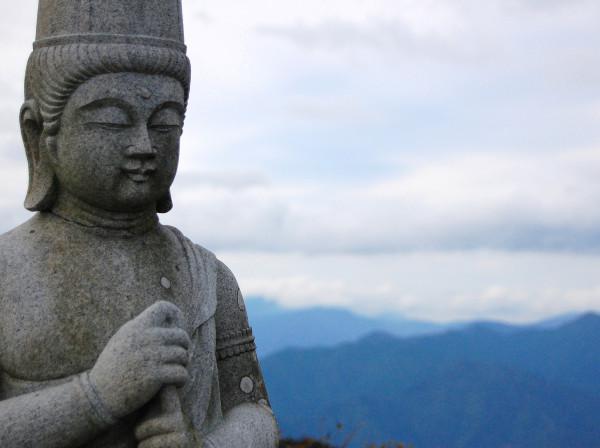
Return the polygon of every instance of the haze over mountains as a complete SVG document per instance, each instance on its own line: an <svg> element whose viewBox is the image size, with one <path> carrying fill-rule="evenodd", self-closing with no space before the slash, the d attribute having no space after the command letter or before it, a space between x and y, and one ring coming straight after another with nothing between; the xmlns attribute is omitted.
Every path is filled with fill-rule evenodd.
<svg viewBox="0 0 600 448"><path fill-rule="evenodd" d="M260 355L265 356L286 348L330 347L345 342L355 341L368 334L379 331L399 336L412 336L437 333L445 330L450 326L405 319L399 316L375 317L371 318L357 315L345 309L321 307L293 310L285 309L270 301L260 298L249 298L247 302L248 312Z"/></svg>
<svg viewBox="0 0 600 448"><path fill-rule="evenodd" d="M338 442L353 432L351 447L364 447L367 443L394 440L410 443L419 448L592 448L600 446L600 316L591 313L574 318L570 316L530 327L516 327L486 323L465 326L437 334L401 338L382 333L371 334L357 341L326 348L287 349L267 357L262 362L273 405L284 435L298 437L306 435L319 436L335 431L337 422L343 423L347 433L340 435Z"/></svg>
<svg viewBox="0 0 600 448"><path fill-rule="evenodd" d="M360 316L342 308L320 307L294 310L282 308L274 302L258 297L251 297L246 300L251 325L256 338L259 354L264 357L286 348L332 347L341 343L355 341L373 332L381 332L400 337L409 337L440 333L451 329L477 325L507 332L516 331L523 327L490 321L462 322L443 324L408 319L401 316L392 314L384 316L370 317ZM568 314L539 322L530 326L554 328L576 318L579 314Z"/></svg>

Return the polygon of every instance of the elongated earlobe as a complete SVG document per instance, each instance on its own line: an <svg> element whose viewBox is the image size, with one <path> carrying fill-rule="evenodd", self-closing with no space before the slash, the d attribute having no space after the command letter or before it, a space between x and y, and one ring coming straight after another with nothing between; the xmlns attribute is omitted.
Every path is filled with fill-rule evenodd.
<svg viewBox="0 0 600 448"><path fill-rule="evenodd" d="M20 117L21 132L28 162L29 172L29 184L24 206L31 211L45 211L50 210L54 203L56 191L56 184L54 172L48 158L48 145L53 143L46 138L44 138L43 123L37 104L35 100L27 100L21 108Z"/></svg>
<svg viewBox="0 0 600 448"><path fill-rule="evenodd" d="M156 206L156 211L159 213L165 213L169 212L172 208L173 207L172 198L169 190L166 195L159 199Z"/></svg>

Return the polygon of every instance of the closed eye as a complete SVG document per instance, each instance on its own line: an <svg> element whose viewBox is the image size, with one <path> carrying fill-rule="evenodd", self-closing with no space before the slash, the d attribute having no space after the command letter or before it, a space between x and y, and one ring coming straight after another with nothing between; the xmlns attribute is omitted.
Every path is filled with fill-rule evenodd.
<svg viewBox="0 0 600 448"><path fill-rule="evenodd" d="M119 123L97 122L89 122L85 125L90 126L95 128L99 128L103 129L108 130L118 131L126 129L130 127L130 124L126 123Z"/></svg>
<svg viewBox="0 0 600 448"><path fill-rule="evenodd" d="M169 133L177 131L181 134L183 125L183 118L182 113L179 109L179 106L170 103L166 103L153 114L148 124L149 129L161 133Z"/></svg>
<svg viewBox="0 0 600 448"><path fill-rule="evenodd" d="M128 105L120 100L111 98L103 98L80 108L79 111L82 117L82 121L85 125L90 127L113 131L119 131L131 127L132 123L131 115L128 109Z"/></svg>
<svg viewBox="0 0 600 448"><path fill-rule="evenodd" d="M168 133L174 131L181 131L181 126L179 125L163 124L154 124L148 127L151 128L149 129L162 133Z"/></svg>

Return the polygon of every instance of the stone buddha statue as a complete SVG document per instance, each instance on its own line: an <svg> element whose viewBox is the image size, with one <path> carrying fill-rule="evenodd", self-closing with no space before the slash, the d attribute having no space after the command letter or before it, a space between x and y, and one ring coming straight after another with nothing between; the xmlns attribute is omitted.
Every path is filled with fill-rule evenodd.
<svg viewBox="0 0 600 448"><path fill-rule="evenodd" d="M5 448L131 448L269 448L277 446L277 428L269 404L241 292L231 271L209 251L191 242L175 228L161 225L157 213L167 213L172 207L170 188L177 170L179 149L190 84L190 67L183 39L181 0L40 0L36 41L28 63L20 121L30 174L25 207L36 214L28 221L0 237L0 447Z"/></svg>

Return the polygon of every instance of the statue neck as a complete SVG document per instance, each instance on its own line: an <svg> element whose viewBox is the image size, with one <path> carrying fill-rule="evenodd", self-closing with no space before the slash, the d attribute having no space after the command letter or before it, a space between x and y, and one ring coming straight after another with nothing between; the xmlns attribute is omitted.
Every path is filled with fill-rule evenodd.
<svg viewBox="0 0 600 448"><path fill-rule="evenodd" d="M100 209L84 202L65 192L60 193L51 212L64 220L78 224L85 227L99 229L109 231L114 230L137 235L145 233L156 227L158 223L158 217L155 208L137 212L116 212Z"/></svg>

